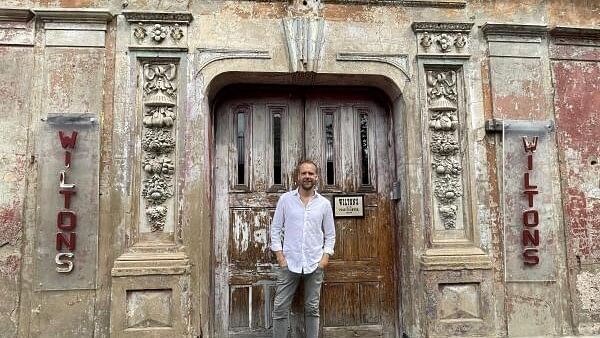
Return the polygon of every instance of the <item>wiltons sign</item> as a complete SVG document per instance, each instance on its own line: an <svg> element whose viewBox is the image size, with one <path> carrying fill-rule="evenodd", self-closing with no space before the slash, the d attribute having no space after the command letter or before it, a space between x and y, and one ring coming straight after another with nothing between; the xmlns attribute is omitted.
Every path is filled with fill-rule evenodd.
<svg viewBox="0 0 600 338"><path fill-rule="evenodd" d="M524 264L529 265L537 265L540 260L538 253L538 248L540 244L540 232L538 227L540 218L539 213L535 203L535 196L539 194L538 186L531 181L535 168L534 163L534 154L536 150L538 141L537 135L530 140L527 136L523 136L522 140L527 163L526 169L523 176L523 187L527 202L527 208L523 210L522 217L523 226L522 233L523 256Z"/></svg>
<svg viewBox="0 0 600 338"><path fill-rule="evenodd" d="M57 290L90 289L95 288L96 282L100 191L99 186L99 130L97 114L87 113L75 113L65 114L51 113L40 127L36 154L38 169L37 219L35 232L36 250L34 267L35 273L35 289L40 290Z"/></svg>
<svg viewBox="0 0 600 338"><path fill-rule="evenodd" d="M58 193L64 197L64 209L58 211L56 225L57 229L56 238L56 249L58 252L55 257L56 271L62 273L67 273L73 271L77 236L76 230L77 224L77 215L71 206L71 197L76 194L76 184L72 183L67 183L67 179L72 163L72 151L75 149L78 133L74 130L69 137L63 131L59 131L58 136L59 136L60 144L64 150L64 169L59 172L59 178Z"/></svg>

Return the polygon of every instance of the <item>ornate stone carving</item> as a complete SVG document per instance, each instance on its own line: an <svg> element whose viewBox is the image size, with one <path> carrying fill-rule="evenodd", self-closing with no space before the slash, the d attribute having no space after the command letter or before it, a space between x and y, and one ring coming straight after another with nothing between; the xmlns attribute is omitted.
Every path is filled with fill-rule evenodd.
<svg viewBox="0 0 600 338"><path fill-rule="evenodd" d="M151 231L163 231L165 227L169 208L165 204L174 194L172 181L175 170L173 155L175 147L175 139L173 133L173 129L176 117L175 105L177 101L177 88L176 84L177 68L176 64L160 64L144 64L143 69L143 95L144 111L142 119L143 127L142 148L144 152L144 158L142 162L142 168L145 176L142 181L142 196L145 202L145 215Z"/></svg>
<svg viewBox="0 0 600 338"><path fill-rule="evenodd" d="M429 22L415 22L412 26L420 46L421 52L426 54L435 53L447 54L452 53L464 54L467 50L468 38L469 33L473 24L471 23L451 23Z"/></svg>
<svg viewBox="0 0 600 338"><path fill-rule="evenodd" d="M141 22L133 28L133 35L136 39L140 44L146 38L147 34L147 32L143 24Z"/></svg>
<svg viewBox="0 0 600 338"><path fill-rule="evenodd" d="M427 92L427 96L429 105L429 109L436 111L445 111L457 109L456 75L456 71L439 72L427 71L426 78L428 87Z"/></svg>
<svg viewBox="0 0 600 338"><path fill-rule="evenodd" d="M420 44L426 52L436 52L447 53L456 52L460 53L465 47L467 43L467 38L461 33L430 33L426 31L421 34L420 39ZM433 47L435 42L437 49Z"/></svg>
<svg viewBox="0 0 600 338"><path fill-rule="evenodd" d="M325 21L320 17L322 6L320 0L292 0L287 7L288 17L283 19L284 31L287 43L291 69L294 72L317 72L323 44L324 44L324 29Z"/></svg>
<svg viewBox="0 0 600 338"><path fill-rule="evenodd" d="M433 40L428 32L424 32L422 36L421 37L420 42L421 46L422 46L427 49L428 48L432 45Z"/></svg>
<svg viewBox="0 0 600 338"><path fill-rule="evenodd" d="M174 64L160 65L147 65L144 66L144 76L145 82L143 87L145 96L144 97L144 104L147 106L160 106L164 105L171 106L175 105L176 92L177 88L174 81L176 74L176 67Z"/></svg>
<svg viewBox="0 0 600 338"><path fill-rule="evenodd" d="M459 210L459 199L462 195L462 166L460 160L458 133L459 120L458 115L457 75L455 71L426 71L428 111L429 109L429 125L431 132L431 141L430 141L433 190L436 201L438 215L445 229L456 229Z"/></svg>
<svg viewBox="0 0 600 338"><path fill-rule="evenodd" d="M173 24L175 25L171 28L171 32L170 34L172 38L176 41L178 41L182 39L184 35L184 33L182 29L179 25L180 24Z"/></svg>
<svg viewBox="0 0 600 338"><path fill-rule="evenodd" d="M131 26L132 34L132 44L131 48L144 49L183 49L187 48L187 32L189 24L193 18L192 14L188 12L156 11L134 11L124 10L122 13Z"/></svg>

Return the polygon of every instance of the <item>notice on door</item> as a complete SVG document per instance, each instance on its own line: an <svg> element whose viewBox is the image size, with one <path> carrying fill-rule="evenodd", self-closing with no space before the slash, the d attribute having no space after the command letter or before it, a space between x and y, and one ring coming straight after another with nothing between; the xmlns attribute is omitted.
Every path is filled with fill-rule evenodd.
<svg viewBox="0 0 600 338"><path fill-rule="evenodd" d="M99 201L99 128L97 114L49 114L40 127L39 139L36 160L38 164L38 209L36 227L35 281L34 285L36 290L59 290L94 289L96 284Z"/></svg>
<svg viewBox="0 0 600 338"><path fill-rule="evenodd" d="M334 217L364 217L364 196L360 195L349 196L347 195L339 195L337 196L333 196L334 205L333 206Z"/></svg>

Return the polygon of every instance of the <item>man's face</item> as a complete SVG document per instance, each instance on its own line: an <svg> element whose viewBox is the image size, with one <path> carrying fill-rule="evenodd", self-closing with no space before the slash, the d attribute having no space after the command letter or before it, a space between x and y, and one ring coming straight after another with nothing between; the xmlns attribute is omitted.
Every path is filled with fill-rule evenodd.
<svg viewBox="0 0 600 338"><path fill-rule="evenodd" d="M299 167L298 174L298 184L302 189L307 190L312 190L315 185L317 180L316 167L309 163L304 163Z"/></svg>

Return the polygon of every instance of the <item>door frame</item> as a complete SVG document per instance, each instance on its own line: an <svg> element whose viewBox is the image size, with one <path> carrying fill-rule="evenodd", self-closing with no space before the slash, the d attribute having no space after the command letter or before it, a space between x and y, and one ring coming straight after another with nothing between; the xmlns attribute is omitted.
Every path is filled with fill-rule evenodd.
<svg viewBox="0 0 600 338"><path fill-rule="evenodd" d="M400 226L404 210L399 210L398 206L402 209L402 205L391 201L390 218L390 224L394 229L393 273L394 293L396 297L395 320L395 333L398 338L404 333L402 311L403 294L402 281L403 267L401 259L404 255L403 251L406 246L402 243L403 236L401 232L403 227ZM210 103L210 154L211 164L210 181L214 183L216 162L216 116L222 104L226 103L231 97L230 93L240 89L248 89L250 84L240 83L231 83L226 86L220 86L218 92L212 93ZM342 91L350 88L354 90L358 89L363 91L376 102L383 107L392 124L390 130L394 135L398 135L395 119L397 108L403 105L402 97L396 98L396 102L391 102L389 95L379 87L367 86L336 85L338 86L322 86L334 91ZM210 255L210 276L211 288L209 309L210 307L210 334L214 335L216 326L214 324L216 299L215 284L215 236L214 232L216 219L215 202L218 192L211 186L210 200L211 204L210 231L211 236ZM255 85L247 96L252 98L255 93L259 98L261 92L268 89L269 95L279 92L286 93L290 92L292 88L297 90L308 91L318 89L319 86L279 84L272 84L263 82ZM405 180L404 175L396 169L399 147L403 149L403 145L398 145L395 137L389 137L390 146L395 152L395 163L389 164L393 171L392 176L396 178L396 182Z"/></svg>

